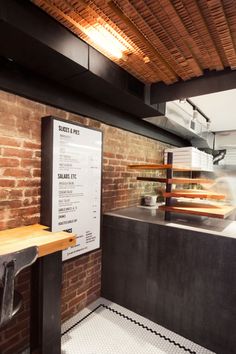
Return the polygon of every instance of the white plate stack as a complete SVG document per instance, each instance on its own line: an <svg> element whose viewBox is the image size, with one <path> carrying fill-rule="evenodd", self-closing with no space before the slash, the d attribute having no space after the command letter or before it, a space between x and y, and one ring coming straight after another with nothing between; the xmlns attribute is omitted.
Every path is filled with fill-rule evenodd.
<svg viewBox="0 0 236 354"><path fill-rule="evenodd" d="M184 147L182 148L166 149L164 155L164 162L166 165L167 161L167 153L169 152L173 153L173 164L175 167L186 168L193 170L212 171L213 169L213 158L212 156L193 147Z"/></svg>

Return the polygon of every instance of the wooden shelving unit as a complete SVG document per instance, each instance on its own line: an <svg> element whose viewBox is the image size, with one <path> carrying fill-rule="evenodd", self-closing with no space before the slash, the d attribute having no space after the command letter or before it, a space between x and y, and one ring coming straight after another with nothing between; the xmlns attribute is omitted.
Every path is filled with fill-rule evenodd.
<svg viewBox="0 0 236 354"><path fill-rule="evenodd" d="M143 170L166 170L166 178L158 177L137 177L137 180L141 181L165 183L166 185L166 189L163 195L166 201L164 205L158 208L165 211L165 220L170 220L172 212L178 213L199 215L200 216L205 216L224 219L228 217L235 209L235 207L223 205L215 203L205 203L190 201L182 202L176 201L176 198L202 199L221 201L225 199L225 195L202 190L192 189L181 190L177 189L172 189L172 185L185 184L191 185L204 184L211 184L215 181L210 178L196 178L174 177L172 172L176 171L191 172L191 170L186 168L176 167L172 165L173 158L173 154L168 152L167 164L159 165L152 164L142 165L129 165L128 167L132 169Z"/></svg>

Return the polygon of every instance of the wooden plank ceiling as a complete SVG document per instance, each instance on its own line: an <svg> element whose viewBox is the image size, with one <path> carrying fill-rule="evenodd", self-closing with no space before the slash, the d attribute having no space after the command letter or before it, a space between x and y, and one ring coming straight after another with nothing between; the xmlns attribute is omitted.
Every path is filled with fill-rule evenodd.
<svg viewBox="0 0 236 354"><path fill-rule="evenodd" d="M33 2L78 36L101 52L140 80L146 83L153 83L161 81L167 84L172 84L180 79L186 80L203 75L203 70L222 70L226 68L236 69L236 0L122 0L34 0ZM87 33L90 28L106 28L119 42L124 50L121 58L116 58L96 45Z"/></svg>

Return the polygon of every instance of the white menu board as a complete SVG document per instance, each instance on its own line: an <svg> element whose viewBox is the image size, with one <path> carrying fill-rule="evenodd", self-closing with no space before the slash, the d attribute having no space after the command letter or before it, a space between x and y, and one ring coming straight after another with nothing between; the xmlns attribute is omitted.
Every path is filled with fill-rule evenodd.
<svg viewBox="0 0 236 354"><path fill-rule="evenodd" d="M63 251L63 261L78 256L100 247L100 229L101 207L101 186L102 154L102 132L59 120L53 120L53 156L52 179L52 226L51 228L53 232L65 230L76 234L77 241L75 246Z"/></svg>

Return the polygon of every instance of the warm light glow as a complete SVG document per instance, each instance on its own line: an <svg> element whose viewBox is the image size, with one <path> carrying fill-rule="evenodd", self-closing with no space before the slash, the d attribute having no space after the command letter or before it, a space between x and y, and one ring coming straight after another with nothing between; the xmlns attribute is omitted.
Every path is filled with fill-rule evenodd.
<svg viewBox="0 0 236 354"><path fill-rule="evenodd" d="M103 49L111 55L119 59L122 57L123 53L126 49L126 47L121 43L105 28L99 24L98 23L95 27L91 27L85 30L86 35L98 46Z"/></svg>
<svg viewBox="0 0 236 354"><path fill-rule="evenodd" d="M144 56L143 59L144 63L146 64L150 62L150 58L148 56Z"/></svg>

